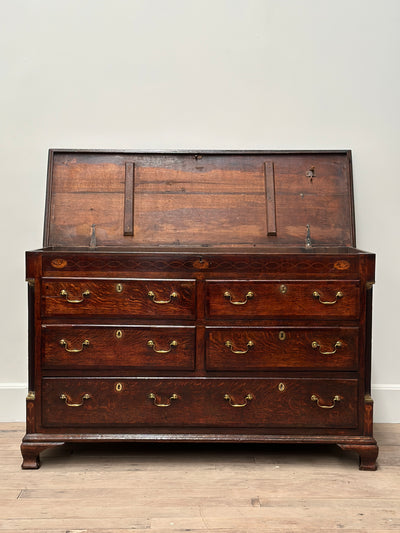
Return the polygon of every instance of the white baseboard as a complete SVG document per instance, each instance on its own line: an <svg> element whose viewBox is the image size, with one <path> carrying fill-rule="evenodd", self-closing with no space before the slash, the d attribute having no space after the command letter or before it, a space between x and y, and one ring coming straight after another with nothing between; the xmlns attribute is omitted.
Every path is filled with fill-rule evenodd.
<svg viewBox="0 0 400 533"><path fill-rule="evenodd" d="M372 396L374 400L374 422L395 423L400 423L400 384L376 384L372 386ZM25 421L25 400L27 393L27 383L0 383L0 422L8 422Z"/></svg>
<svg viewBox="0 0 400 533"><path fill-rule="evenodd" d="M14 422L25 421L25 401L27 393L27 383L0 383L0 422Z"/></svg>
<svg viewBox="0 0 400 533"><path fill-rule="evenodd" d="M381 423L400 423L400 384L373 384L372 386L371 395L374 401L374 422Z"/></svg>

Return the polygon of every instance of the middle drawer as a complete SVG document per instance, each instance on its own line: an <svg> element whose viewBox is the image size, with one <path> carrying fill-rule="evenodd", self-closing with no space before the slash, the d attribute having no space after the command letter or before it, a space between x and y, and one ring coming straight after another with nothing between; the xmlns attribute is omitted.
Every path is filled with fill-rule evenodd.
<svg viewBox="0 0 400 533"><path fill-rule="evenodd" d="M176 327L162 326L137 326L43 325L42 330L42 364L44 369L89 369L122 368L194 370L195 339L195 326L180 326Z"/></svg>
<svg viewBox="0 0 400 533"><path fill-rule="evenodd" d="M208 326L206 330L206 369L212 371L251 371L284 369L321 370L336 370L353 371L358 370L359 360L359 327L324 327L314 328L292 327L216 327Z"/></svg>

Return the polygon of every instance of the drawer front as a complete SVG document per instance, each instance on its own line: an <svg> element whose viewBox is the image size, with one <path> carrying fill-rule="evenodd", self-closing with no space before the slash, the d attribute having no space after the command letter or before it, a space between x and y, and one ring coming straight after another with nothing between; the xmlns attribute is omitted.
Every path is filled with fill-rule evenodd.
<svg viewBox="0 0 400 533"><path fill-rule="evenodd" d="M84 379L44 378L42 391L43 427L139 426L158 427L266 427L317 428L348 428L357 426L358 416L357 408L358 382L354 379L303 379L299 378L235 379L158 379L108 378Z"/></svg>
<svg viewBox="0 0 400 533"><path fill-rule="evenodd" d="M289 328L285 327L261 328L244 327L240 328L223 328L207 327L206 332L206 369L212 371L240 371L285 369L322 370L357 370L359 358L358 351L359 329L355 327L343 328Z"/></svg>
<svg viewBox="0 0 400 533"><path fill-rule="evenodd" d="M42 363L44 369L90 369L113 368L159 369L166 370L170 369L189 370L194 370L195 338L195 328L191 326L175 327L105 326L45 325L42 329Z"/></svg>
<svg viewBox="0 0 400 533"><path fill-rule="evenodd" d="M358 318L360 309L360 292L359 281L331 281L318 280L312 281L207 281L207 314L209 318L220 317L239 318L243 317L250 318L279 318L283 317L294 318L344 318L353 319Z"/></svg>
<svg viewBox="0 0 400 533"><path fill-rule="evenodd" d="M191 319L195 318L195 282L191 280L123 280L119 281L113 280L79 279L51 280L46 279L43 283L42 316L89 316L116 316L155 317L159 318L172 317Z"/></svg>

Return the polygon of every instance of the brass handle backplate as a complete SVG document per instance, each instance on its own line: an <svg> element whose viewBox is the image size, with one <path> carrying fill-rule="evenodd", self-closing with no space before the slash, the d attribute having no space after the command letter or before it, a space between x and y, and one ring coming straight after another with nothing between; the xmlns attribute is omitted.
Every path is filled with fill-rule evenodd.
<svg viewBox="0 0 400 533"><path fill-rule="evenodd" d="M171 405L171 401L174 400L178 399L178 395L175 393L170 397L169 398L167 403L160 403L160 400L158 396L154 393L150 393L148 396L148 398L154 400L154 405L158 407L168 407Z"/></svg>
<svg viewBox="0 0 400 533"><path fill-rule="evenodd" d="M230 291L225 291L224 293L224 297L230 300L229 301L229 302L234 305L245 305L248 301L250 299L254 297L254 293L252 291L248 291L246 295L245 296L245 300L243 301L233 301L232 299L232 295Z"/></svg>
<svg viewBox="0 0 400 533"><path fill-rule="evenodd" d="M81 399L81 403L73 403L70 396L68 394L64 393L63 392L60 396L60 399L65 401L65 404L69 407L80 407L84 404L84 400L90 399L91 397L91 395L87 393L83 395Z"/></svg>
<svg viewBox="0 0 400 533"><path fill-rule="evenodd" d="M335 395L333 399L333 403L330 405L324 405L320 403L320 398L317 396L313 394L311 397L311 400L316 402L318 406L319 407L325 409L331 409L335 407L336 402L342 401L340 400L342 399L339 395Z"/></svg>
<svg viewBox="0 0 400 533"><path fill-rule="evenodd" d="M74 349L68 348L68 341L64 340L66 339L61 339L60 341L60 345L63 346L66 351L70 353L77 353L82 352L85 346L89 346L90 344L89 340L85 339L82 343L82 348L76 349Z"/></svg>
<svg viewBox="0 0 400 533"><path fill-rule="evenodd" d="M226 340L228 341L225 341L224 345L231 350L232 353L237 354L244 354L248 353L249 349L253 347L255 344L253 341L249 340L246 345L248 349L244 350L236 350L234 349L231 341L230 340Z"/></svg>
<svg viewBox="0 0 400 533"><path fill-rule="evenodd" d="M324 305L332 305L337 303L338 299L342 298L343 296L343 292L341 291L337 291L335 296L335 300L333 301L325 301L321 300L321 296L319 292L318 291L314 291L313 293L313 297L317 299L318 299L319 302Z"/></svg>
<svg viewBox="0 0 400 533"><path fill-rule="evenodd" d="M168 300L157 300L156 297L155 293L153 291L149 291L148 294L148 296L154 303L159 304L167 304L172 302L172 300L178 298L178 293L174 291L170 294L170 296Z"/></svg>
<svg viewBox="0 0 400 533"><path fill-rule="evenodd" d="M161 349L157 349L156 346L155 342L153 340L149 340L147 343L148 347L152 347L153 351L158 354L165 354L171 352L172 348L178 346L178 342L176 340L172 340L169 344L170 348L165 350Z"/></svg>
<svg viewBox="0 0 400 533"><path fill-rule="evenodd" d="M64 289L63 288L60 292L60 296L65 297L65 298L68 303L72 303L75 304L82 303L84 300L86 296L87 298L90 294L90 292L89 290L85 290L82 294L82 298L80 299L69 299L68 296L68 292Z"/></svg>
<svg viewBox="0 0 400 533"><path fill-rule="evenodd" d="M336 353L337 352L337 348L339 348L343 346L343 343L339 340L335 343L334 348L334 350L332 351L321 351L321 347L319 343L317 341L313 341L311 345L313 349L319 349L319 353L323 355L332 355Z"/></svg>
<svg viewBox="0 0 400 533"><path fill-rule="evenodd" d="M229 401L229 404L233 407L237 408L244 407L249 403L247 402L251 400L255 397L250 393L248 394L247 394L245 398L244 397L245 402L241 404L234 403L234 401L232 397L229 394L225 394L224 397L225 400Z"/></svg>

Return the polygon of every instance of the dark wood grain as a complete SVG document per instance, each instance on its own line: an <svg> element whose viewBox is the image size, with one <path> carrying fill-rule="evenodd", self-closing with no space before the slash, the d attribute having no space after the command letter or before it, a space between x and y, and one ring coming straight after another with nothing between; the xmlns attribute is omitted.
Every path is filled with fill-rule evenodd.
<svg viewBox="0 0 400 533"><path fill-rule="evenodd" d="M43 425L51 427L77 427L99 425L171 426L244 427L356 427L358 422L357 401L357 391L358 383L356 379L326 379L294 378L240 379L220 380L178 379L71 379L45 378L43 382L43 392L47 400L43 407ZM320 408L310 397L314 394L318 395L322 405L331 405L335 396L339 395L342 399L331 409ZM225 398L226 393L230 395L234 404L243 404L248 393L254 397L243 407L232 407ZM84 403L79 407L68 407L60 397L63 393L68 395L73 403ZM150 392L155 394L157 403L171 404L167 407L157 407L149 396ZM123 388L120 393L115 390L116 383L122 383ZM278 387L280 383L284 383L285 389L282 393ZM90 398L82 401L83 394L89 394ZM177 399L170 399L174 393Z"/></svg>
<svg viewBox="0 0 400 533"><path fill-rule="evenodd" d="M371 372L372 287L375 277L375 255L355 249L355 237L351 155L350 151L245 151L155 152L50 150L44 237L45 248L26 253L26 273L29 284L29 392L27 400L27 432L22 442L23 468L38 468L41 450L66 442L133 441L187 442L334 443L360 455L360 469L374 470L379 447L373 437L373 402L370 394Z"/></svg>
<svg viewBox="0 0 400 533"><path fill-rule="evenodd" d="M123 316L127 314L137 317L179 317L183 319L193 319L195 315L195 282L188 280L116 280L112 281L92 279L82 280L45 280L43 285L42 311L44 316L58 316L62 315L85 316L91 315L98 316ZM71 303L60 293L64 290L68 292L68 300L83 300L78 303ZM151 290L155 294L152 300L148 295ZM122 292L117 291L118 284L122 285ZM169 303L161 304L155 302L169 300ZM84 291L89 291L90 295L84 296ZM176 298L170 297L174 293L178 293Z"/></svg>
<svg viewBox="0 0 400 533"><path fill-rule="evenodd" d="M47 325L43 327L42 344L43 369L117 369L121 368L194 370L195 357L195 330L194 326L172 328L163 326L152 327L128 326L94 326L58 325ZM83 351L69 353L66 348L74 350L78 349ZM61 340L66 340L67 346L59 344ZM157 352L170 350L167 354ZM153 342L155 346L149 346L149 341ZM88 345L83 346L84 341L88 341ZM176 342L176 346L171 346L172 342Z"/></svg>
<svg viewBox="0 0 400 533"><path fill-rule="evenodd" d="M44 240L46 246L88 245L92 224L96 225L97 243L101 246L143 246L150 242L162 245L211 246L219 245L234 246L263 243L303 245L306 234L306 224L310 225L314 244L354 244L354 222L350 192L352 188L349 152L299 153L260 152L256 153L204 153L198 157L196 153L139 154L67 152L55 150L52 154L49 182L52 192L48 199L46 214L46 232ZM135 166L135 236L124 233L124 176L126 164ZM267 211L269 225L274 223L270 182L266 191L264 168L266 158L274 170L276 225L278 232L267 228ZM309 179L306 174L312 166L315 170L315 178Z"/></svg>
<svg viewBox="0 0 400 533"><path fill-rule="evenodd" d="M127 162L125 165L125 186L124 209L124 236L133 236L134 232L134 176L135 168L134 163Z"/></svg>
<svg viewBox="0 0 400 533"><path fill-rule="evenodd" d="M274 166L272 161L268 161L264 163L265 184L266 194L267 220L267 236L273 236L277 235L276 220L276 213L275 190L275 185Z"/></svg>
<svg viewBox="0 0 400 533"><path fill-rule="evenodd" d="M266 328L243 327L207 328L206 366L209 371L239 371L257 370L262 371L282 369L299 369L316 371L333 370L358 370L358 348L359 328L294 328L283 325L282 327ZM313 348L312 342L317 342L320 348ZM324 355L320 352L333 352L337 352L330 355ZM244 354L237 354L233 351L248 351ZM233 348L226 346L227 340L231 343ZM340 342L340 347L335 348L336 342ZM248 347L249 341L254 344Z"/></svg>
<svg viewBox="0 0 400 533"><path fill-rule="evenodd" d="M360 301L360 292L359 283L355 281L340 280L336 281L326 280L318 280L303 282L281 280L277 282L252 280L250 281L207 281L207 313L209 317L225 317L234 318L245 317L249 318L262 317L278 318L283 317L332 318L355 318L359 317ZM231 293L233 302L246 302L246 296L249 292L253 293L253 297L247 299L247 303L240 305L236 305L223 295L227 292ZM332 302L337 300L335 304L329 305L324 304L313 296L314 291L318 291L323 302ZM343 292L343 297L335 298L338 291Z"/></svg>
<svg viewBox="0 0 400 533"><path fill-rule="evenodd" d="M128 278L133 273L151 272L154 276L158 273L164 277L179 272L183 274L205 272L210 277L214 274L234 275L236 277L248 277L249 273L260 276L267 275L271 279L311 277L316 280L318 276L345 279L358 279L361 260L366 253L350 248L327 248L311 250L306 253L304 249L292 247L279 248L279 254L272 248L249 249L243 248L231 253L221 249L212 253L204 249L187 251L184 247L166 250L153 247L147 252L137 249L127 251L103 250L89 251L77 248L72 251L64 250L45 250L41 253L43 257L43 275L54 277L64 276L91 275L102 277L106 272L109 276L111 272ZM31 252L28 257L35 257L35 252Z"/></svg>

